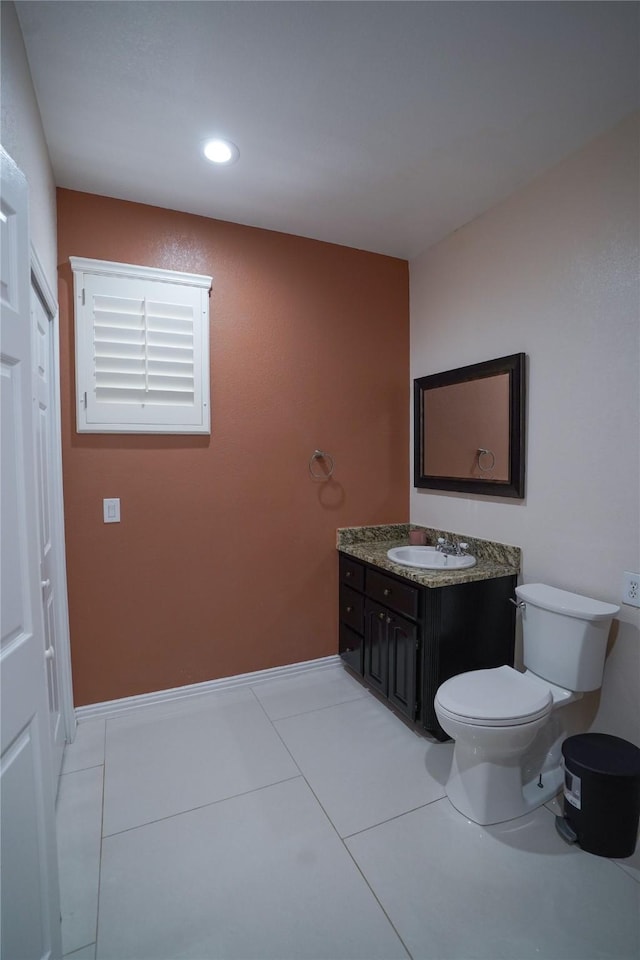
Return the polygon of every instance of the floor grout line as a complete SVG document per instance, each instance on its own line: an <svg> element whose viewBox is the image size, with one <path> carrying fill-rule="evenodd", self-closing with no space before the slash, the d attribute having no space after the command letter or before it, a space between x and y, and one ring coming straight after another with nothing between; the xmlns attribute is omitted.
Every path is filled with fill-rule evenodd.
<svg viewBox="0 0 640 960"><path fill-rule="evenodd" d="M112 833L103 835L102 840L108 840L118 836L178 817L184 816L197 811L236 799L285 783L295 780L300 779L301 774L297 774L292 776L261 785L244 791L204 803L160 817L116 831Z"/></svg>
<svg viewBox="0 0 640 960"><path fill-rule="evenodd" d="M414 960L413 955L409 949L404 939L399 932L360 866L347 846L342 838L341 839L344 849L359 873L387 920L406 952L409 960Z"/></svg>
<svg viewBox="0 0 640 960"><path fill-rule="evenodd" d="M447 799L445 793L441 797L437 797L423 804L420 804L414 807L394 815L376 823L363 828L347 835L342 838L345 841L374 829L388 823L392 822L419 810L421 810Z"/></svg>
<svg viewBox="0 0 640 960"><path fill-rule="evenodd" d="M94 763L83 766L73 770L64 771L60 773L60 778L65 777L88 770L103 766L105 764L102 762L98 763Z"/></svg>
<svg viewBox="0 0 640 960"><path fill-rule="evenodd" d="M104 763L98 763L87 767L83 767L69 772L65 774L61 774L59 780L61 781L63 776L66 778L76 777L93 770L102 770L101 784L100 789L100 814L99 837L98 865L97 863L98 877L97 892L95 905L96 913L96 921L94 929L96 935L93 940L87 942L83 945L76 946L62 955L64 960L68 957L72 957L77 952L84 949L97 941L97 918L99 898L100 874L102 850L102 829L103 809L104 787ZM64 949L64 919L60 910L60 930ZM59 812L56 803L56 830ZM58 849L58 861L60 864L60 852ZM62 791L58 790L58 799Z"/></svg>
<svg viewBox="0 0 640 960"><path fill-rule="evenodd" d="M82 950L84 950L92 946L97 946L96 941L91 941L81 946L76 948L72 951L63 955L61 960L73 960L73 957Z"/></svg>
<svg viewBox="0 0 640 960"><path fill-rule="evenodd" d="M410 960L414 959L405 942L361 869L346 845L336 826L297 762L291 751L262 705L260 704L268 720L299 771L301 776L325 817L351 861L352 861L390 926L400 941Z"/></svg>
<svg viewBox="0 0 640 960"><path fill-rule="evenodd" d="M281 717L271 718L265 710L265 714L272 724L282 721L317 713L358 701L364 699L365 695L362 694L343 700L338 701L335 703L300 711L296 713L286 715ZM260 702L257 698L261 706L263 706Z"/></svg>
<svg viewBox="0 0 640 960"><path fill-rule="evenodd" d="M103 839L104 814L106 786L107 758L107 726L105 721L104 737L103 740L103 764L102 793L100 828L100 844L98 868L98 879L95 929L95 956L97 957L99 927L100 905L100 899L102 875Z"/></svg>

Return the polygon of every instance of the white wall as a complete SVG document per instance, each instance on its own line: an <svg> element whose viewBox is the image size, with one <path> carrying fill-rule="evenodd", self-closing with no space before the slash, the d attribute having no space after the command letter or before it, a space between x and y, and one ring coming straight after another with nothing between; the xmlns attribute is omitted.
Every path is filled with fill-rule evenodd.
<svg viewBox="0 0 640 960"><path fill-rule="evenodd" d="M57 291L56 195L53 175L22 36L14 4L5 0L1 1L1 128L0 139L3 146L24 173L29 185L30 238L39 258L51 290Z"/></svg>
<svg viewBox="0 0 640 960"><path fill-rule="evenodd" d="M640 571L640 448L638 224L639 118L637 113L411 263L411 378L523 351L528 355L528 382L526 500L521 501L412 490L410 519L416 523L518 545L523 549L523 581L541 581L612 602L620 602L623 570ZM622 606L615 643L608 657L602 694L581 707L592 728L640 742L640 645L638 609Z"/></svg>

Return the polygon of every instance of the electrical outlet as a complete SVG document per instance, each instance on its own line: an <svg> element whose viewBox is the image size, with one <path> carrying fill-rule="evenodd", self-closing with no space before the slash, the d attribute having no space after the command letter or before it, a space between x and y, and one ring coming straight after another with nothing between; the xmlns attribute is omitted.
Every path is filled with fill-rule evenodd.
<svg viewBox="0 0 640 960"><path fill-rule="evenodd" d="M625 571L623 579L622 602L636 607L640 607L640 574Z"/></svg>

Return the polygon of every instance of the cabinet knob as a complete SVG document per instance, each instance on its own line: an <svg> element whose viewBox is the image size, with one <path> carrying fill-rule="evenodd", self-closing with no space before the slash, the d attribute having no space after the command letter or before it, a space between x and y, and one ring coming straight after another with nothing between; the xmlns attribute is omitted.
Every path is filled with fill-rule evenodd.
<svg viewBox="0 0 640 960"><path fill-rule="evenodd" d="M381 611L378 615L378 616L380 620L384 620L385 618L385 614L382 612Z"/></svg>
<svg viewBox="0 0 640 960"><path fill-rule="evenodd" d="M385 588L383 592L384 597L385 596L389 596L391 593L391 589L387 588Z"/></svg>
<svg viewBox="0 0 640 960"><path fill-rule="evenodd" d="M347 570L345 573L345 577L348 578L352 577L350 576L352 575L350 570Z"/></svg>
<svg viewBox="0 0 640 960"><path fill-rule="evenodd" d="M386 619L386 623L389 624L391 623L392 619L390 616L387 616Z"/></svg>
<svg viewBox="0 0 640 960"><path fill-rule="evenodd" d="M353 609L354 608L350 605L346 606L346 611L347 613L351 613Z"/></svg>

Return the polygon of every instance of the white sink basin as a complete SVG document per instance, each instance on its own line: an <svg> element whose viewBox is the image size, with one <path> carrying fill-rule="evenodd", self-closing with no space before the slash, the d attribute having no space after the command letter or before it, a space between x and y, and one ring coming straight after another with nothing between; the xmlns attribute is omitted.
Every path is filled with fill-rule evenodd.
<svg viewBox="0 0 640 960"><path fill-rule="evenodd" d="M434 547L428 546L403 546L390 549L386 552L388 559L395 563L416 568L436 570L452 570L468 568L476 565L476 558L470 555L463 555L459 556L446 554L439 551Z"/></svg>

